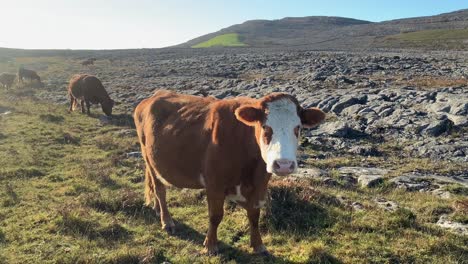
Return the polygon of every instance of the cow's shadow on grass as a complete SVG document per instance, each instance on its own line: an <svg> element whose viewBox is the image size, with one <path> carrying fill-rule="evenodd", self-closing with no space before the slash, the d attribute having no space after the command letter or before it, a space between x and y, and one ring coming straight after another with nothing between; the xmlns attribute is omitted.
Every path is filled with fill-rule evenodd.
<svg viewBox="0 0 468 264"><path fill-rule="evenodd" d="M253 259L263 258L264 261L278 263L285 263L286 261L272 255L264 256L259 255L252 252L248 252L239 249L234 246L225 243L221 241L218 241L218 248L219 250L218 255L221 259L223 263L228 262L234 260L239 263L244 263L259 262L257 261L253 261ZM182 222L176 221L175 219L176 231L172 236L176 237L183 240L189 241L202 246L205 238L205 234L203 234ZM200 254L204 254L201 251Z"/></svg>
<svg viewBox="0 0 468 264"><path fill-rule="evenodd" d="M329 227L333 225L335 221L324 206L335 205L338 203L321 193L316 192L312 189L288 186L273 186L270 190L271 199L268 205L265 209L266 211L265 216L262 220L262 227L270 231L287 233L293 235L312 235L316 234L321 230Z"/></svg>
<svg viewBox="0 0 468 264"><path fill-rule="evenodd" d="M119 114L114 114L110 116L105 116L100 110L96 109L96 110L91 112L89 115L90 117L98 119L102 124L106 125L110 124L111 125L122 127L135 128L135 125L134 120L132 115L123 113Z"/></svg>

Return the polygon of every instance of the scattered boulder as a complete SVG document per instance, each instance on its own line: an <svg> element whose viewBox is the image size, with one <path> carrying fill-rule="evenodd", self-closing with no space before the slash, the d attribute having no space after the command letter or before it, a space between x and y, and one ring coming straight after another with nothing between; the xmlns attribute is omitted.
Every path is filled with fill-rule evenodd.
<svg viewBox="0 0 468 264"><path fill-rule="evenodd" d="M445 229L449 229L450 230L454 233L461 235L468 235L468 225L453 221L449 220L449 219L448 215L442 215L436 224L441 227Z"/></svg>

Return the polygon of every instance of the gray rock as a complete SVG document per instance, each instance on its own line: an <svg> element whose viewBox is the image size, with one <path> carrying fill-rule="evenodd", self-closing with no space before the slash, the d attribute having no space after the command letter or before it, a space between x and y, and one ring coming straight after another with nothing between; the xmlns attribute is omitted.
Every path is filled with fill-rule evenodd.
<svg viewBox="0 0 468 264"><path fill-rule="evenodd" d="M376 147L368 145L363 145L365 146L357 145L359 146L355 146L349 149L349 153L355 154L363 156L379 156L380 154Z"/></svg>
<svg viewBox="0 0 468 264"><path fill-rule="evenodd" d="M297 177L312 178L318 178L323 177L328 174L326 172L326 171L316 168L298 168L295 174L292 175Z"/></svg>
<svg viewBox="0 0 468 264"><path fill-rule="evenodd" d="M354 129L349 126L347 122L341 121L337 121L333 122L330 122L322 124L318 129L310 131L312 135L326 135L334 137L352 137L357 136L362 134L362 132Z"/></svg>
<svg viewBox="0 0 468 264"><path fill-rule="evenodd" d="M341 99L340 97L339 101L331 108L331 111L335 112L337 114L341 113L341 111L347 107L357 104L365 104L367 101L367 95L362 95L358 96L352 95L343 96Z"/></svg>
<svg viewBox="0 0 468 264"><path fill-rule="evenodd" d="M127 158L140 158L142 157L142 153L140 152L130 152L126 154Z"/></svg>
<svg viewBox="0 0 468 264"><path fill-rule="evenodd" d="M118 131L117 132L116 130L115 135L120 138L131 137L136 137L137 135L137 133L135 129L123 129Z"/></svg>
<svg viewBox="0 0 468 264"><path fill-rule="evenodd" d="M446 215L442 215L436 224L441 227L445 229L449 229L451 231L457 234L464 235L468 235L468 225L457 222L456 222L449 220L448 216Z"/></svg>
<svg viewBox="0 0 468 264"><path fill-rule="evenodd" d="M396 202L388 200L384 198L378 198L374 199L374 201L377 205L379 207L387 211L396 211L399 207L399 206Z"/></svg>
<svg viewBox="0 0 468 264"><path fill-rule="evenodd" d="M435 137L439 136L445 132L447 132L451 130L453 126L453 122L451 120L447 119L443 119L441 120L437 120L428 125L428 126L421 131L422 136L423 135L433 136Z"/></svg>
<svg viewBox="0 0 468 264"><path fill-rule="evenodd" d="M379 175L362 175L358 177L358 182L362 187L366 187L371 188L383 183L383 177Z"/></svg>
<svg viewBox="0 0 468 264"><path fill-rule="evenodd" d="M356 211L364 211L365 209L365 208L361 203L357 202L353 202L351 205L352 208Z"/></svg>
<svg viewBox="0 0 468 264"><path fill-rule="evenodd" d="M401 176L393 178L389 181L395 184L397 188L400 188L409 191L415 191L428 190L432 184L428 181L414 176L408 176L404 175L406 176Z"/></svg>
<svg viewBox="0 0 468 264"><path fill-rule="evenodd" d="M447 114L447 118L452 122L455 127L464 127L468 126L468 117L465 115L457 115Z"/></svg>
<svg viewBox="0 0 468 264"><path fill-rule="evenodd" d="M388 173L389 171L385 169L377 168L356 167L342 167L337 169L340 174L350 174L359 176L362 175L378 175L382 176Z"/></svg>

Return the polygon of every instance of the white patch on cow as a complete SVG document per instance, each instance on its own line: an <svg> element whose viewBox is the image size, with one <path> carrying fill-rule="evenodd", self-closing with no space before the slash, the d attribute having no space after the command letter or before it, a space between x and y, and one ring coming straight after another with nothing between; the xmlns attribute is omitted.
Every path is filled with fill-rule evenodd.
<svg viewBox="0 0 468 264"><path fill-rule="evenodd" d="M231 195L227 195L226 198L228 200L235 202L246 202L246 198L242 195L241 190L241 185L236 185L236 194Z"/></svg>
<svg viewBox="0 0 468 264"><path fill-rule="evenodd" d="M286 159L292 161L297 165L296 155L298 143L298 139L294 132L294 127L301 125L300 119L297 113L297 104L286 98L267 103L268 114L264 124L272 128L273 133L270 144L266 145L262 139L260 142L261 155L267 166L266 167L268 173L273 173L273 161L280 159Z"/></svg>
<svg viewBox="0 0 468 264"><path fill-rule="evenodd" d="M200 174L200 179L199 177L201 185L204 187L206 186L205 180L202 174Z"/></svg>
<svg viewBox="0 0 468 264"><path fill-rule="evenodd" d="M259 200L257 205L256 205L253 207L258 209L259 208L263 208L265 205L266 204L266 200Z"/></svg>

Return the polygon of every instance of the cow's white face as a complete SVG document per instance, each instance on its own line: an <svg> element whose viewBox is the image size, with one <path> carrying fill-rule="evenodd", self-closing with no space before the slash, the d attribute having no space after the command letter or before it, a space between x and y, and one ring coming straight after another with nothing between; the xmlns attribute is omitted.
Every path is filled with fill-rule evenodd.
<svg viewBox="0 0 468 264"><path fill-rule="evenodd" d="M301 121L297 111L297 105L290 100L287 98L267 103L266 118L262 126L262 138L259 143L262 157L266 164L266 168L267 172L282 175L286 175L295 172L297 165L296 155L298 143L298 139L301 126Z"/></svg>
<svg viewBox="0 0 468 264"><path fill-rule="evenodd" d="M302 109L293 97L285 94L274 94L259 100L258 105L248 105L239 107L235 113L237 119L247 125L255 128L255 136L260 149L262 158L266 164L266 171L281 176L290 174L296 171L297 167L297 160L296 155L300 132L301 127L312 127L323 121L325 114L320 110L316 108Z"/></svg>

